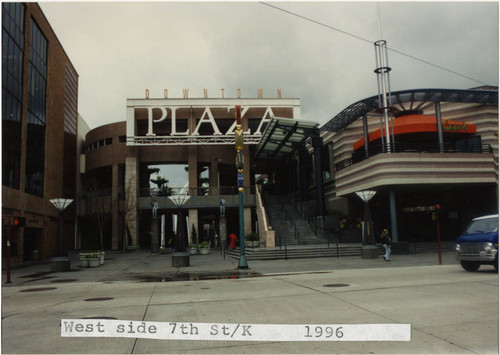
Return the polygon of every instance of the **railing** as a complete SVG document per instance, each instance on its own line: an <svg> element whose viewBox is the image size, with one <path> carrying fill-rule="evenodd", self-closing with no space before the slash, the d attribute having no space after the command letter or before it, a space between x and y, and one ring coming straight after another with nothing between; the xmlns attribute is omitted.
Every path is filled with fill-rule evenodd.
<svg viewBox="0 0 500 355"><path fill-rule="evenodd" d="M488 144L476 144L454 143L446 143L441 146L440 144L436 143L423 144L401 143L397 143L393 145L391 152L396 153L476 153L493 153L493 148ZM351 157L340 162L335 165L335 170L339 171L350 166L369 158L385 152L384 147L379 147L376 149L370 149L368 155L363 150L359 152L354 152Z"/></svg>
<svg viewBox="0 0 500 355"><path fill-rule="evenodd" d="M281 236L283 235L279 235L274 237L276 238L278 242L277 244L275 240L275 245L279 246L279 250L281 251L282 245L284 245L285 253L285 260L287 260L288 259L287 246L286 240Z"/></svg>
<svg viewBox="0 0 500 355"><path fill-rule="evenodd" d="M148 197L167 196L167 197L172 195L183 194L191 196L211 196L234 195L238 195L239 191L237 186L222 186L218 188L216 187L190 187L182 188L178 187L148 188L139 188L139 197ZM244 194L255 194L255 186L251 186L249 187L244 187Z"/></svg>

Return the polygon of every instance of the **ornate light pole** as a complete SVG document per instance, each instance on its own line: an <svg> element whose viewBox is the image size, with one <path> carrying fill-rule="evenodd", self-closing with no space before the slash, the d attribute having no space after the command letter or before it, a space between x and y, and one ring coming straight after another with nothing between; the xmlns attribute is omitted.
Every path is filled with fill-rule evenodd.
<svg viewBox="0 0 500 355"><path fill-rule="evenodd" d="M56 257L52 259L51 266L51 271L69 271L70 267L70 261L67 255L66 246L64 241L63 224L63 213L66 208L73 202L73 199L58 198L56 199L51 199L50 202L58 209L59 213L58 222L56 243L55 248L55 255Z"/></svg>
<svg viewBox="0 0 500 355"><path fill-rule="evenodd" d="M180 267L189 266L189 254L186 250L186 244L184 239L185 219L182 218L182 208L185 203L192 197L188 195L186 190L183 188L178 190L176 194L173 194L167 197L176 205L178 211L177 226L177 234L175 246L175 251L172 255L172 266L176 267Z"/></svg>
<svg viewBox="0 0 500 355"><path fill-rule="evenodd" d="M375 245L375 237L373 232L371 229L371 218L370 214L369 205L368 204L370 200L376 193L376 191L368 190L364 191L356 192L356 195L363 200L365 204L364 219L364 234L367 241L369 241L368 243Z"/></svg>
<svg viewBox="0 0 500 355"><path fill-rule="evenodd" d="M248 269L248 265L246 260L245 251L244 219L243 200L243 192L244 190L243 185L244 179L243 174L244 162L243 149L244 145L243 140L243 132L241 124L241 106L237 105L236 108L236 124L237 122L235 133L236 162L236 167L238 171L237 180L238 184L239 200L239 214L240 236L240 257L238 267L240 269Z"/></svg>

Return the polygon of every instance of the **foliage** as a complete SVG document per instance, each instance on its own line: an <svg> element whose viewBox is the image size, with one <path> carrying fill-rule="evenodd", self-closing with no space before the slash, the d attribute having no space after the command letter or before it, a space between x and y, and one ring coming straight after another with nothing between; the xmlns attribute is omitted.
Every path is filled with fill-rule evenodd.
<svg viewBox="0 0 500 355"><path fill-rule="evenodd" d="M192 228L191 232L192 240L196 242L196 243L200 242L198 240L198 238L195 226L196 225L192 224Z"/></svg>
<svg viewBox="0 0 500 355"><path fill-rule="evenodd" d="M200 248L209 248L209 243L207 241L203 241L200 245Z"/></svg>
<svg viewBox="0 0 500 355"><path fill-rule="evenodd" d="M101 256L101 251L97 250L89 250L82 253L85 255L81 256L85 259L93 259L100 258Z"/></svg>
<svg viewBox="0 0 500 355"><path fill-rule="evenodd" d="M258 234L253 232L251 233L250 233L244 238L248 241L259 241L260 239Z"/></svg>

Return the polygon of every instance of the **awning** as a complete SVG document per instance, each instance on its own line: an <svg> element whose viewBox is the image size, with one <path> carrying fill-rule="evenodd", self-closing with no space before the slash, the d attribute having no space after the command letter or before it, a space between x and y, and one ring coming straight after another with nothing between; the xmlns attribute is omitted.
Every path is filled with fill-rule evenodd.
<svg viewBox="0 0 500 355"><path fill-rule="evenodd" d="M412 133L433 132L437 132L437 122L435 117L422 115L407 115L396 118L394 121L394 135L398 135ZM472 134L476 133L476 125L450 120L442 120L443 133L467 133ZM380 128L369 133L369 142L376 140L381 138L381 130ZM353 144L353 149L356 150L360 148L364 145L364 138L362 138ZM392 125L390 125L390 132L392 135ZM381 129L385 132L385 126Z"/></svg>
<svg viewBox="0 0 500 355"><path fill-rule="evenodd" d="M260 159L281 160L295 151L306 139L312 135L319 125L318 123L302 120L287 118L283 118L273 117L268 124L264 133L257 147L255 155L255 159Z"/></svg>

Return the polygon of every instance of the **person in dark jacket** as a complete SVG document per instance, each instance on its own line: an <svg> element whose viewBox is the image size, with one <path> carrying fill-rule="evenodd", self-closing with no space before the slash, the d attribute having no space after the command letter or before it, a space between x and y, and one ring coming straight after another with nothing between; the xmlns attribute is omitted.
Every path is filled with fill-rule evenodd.
<svg viewBox="0 0 500 355"><path fill-rule="evenodd" d="M390 261L391 245L391 239L389 235L388 228L384 229L381 235L383 246L384 247L386 252L384 256L384 258L386 261Z"/></svg>

